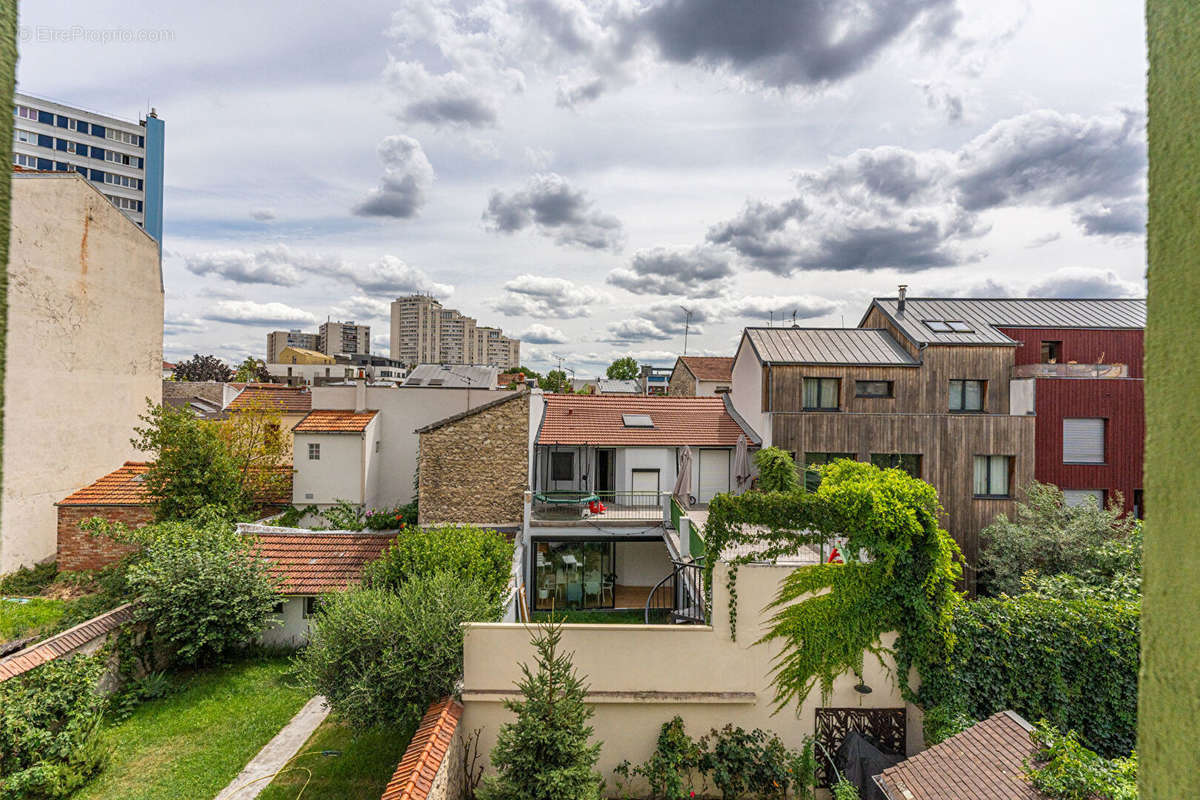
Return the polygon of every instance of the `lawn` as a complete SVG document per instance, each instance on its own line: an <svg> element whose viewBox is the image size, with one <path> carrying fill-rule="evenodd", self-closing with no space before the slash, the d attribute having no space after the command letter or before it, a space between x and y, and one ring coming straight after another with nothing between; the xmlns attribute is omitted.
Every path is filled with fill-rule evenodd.
<svg viewBox="0 0 1200 800"><path fill-rule="evenodd" d="M568 609L551 612L545 611L534 612L532 621L539 622L549 621L552 617L554 621L573 624L645 624L645 613L641 610L621 610L617 611L597 610L572 610ZM655 622L655 616L664 616L661 612L652 612L650 621Z"/></svg>
<svg viewBox="0 0 1200 800"><path fill-rule="evenodd" d="M68 604L61 600L45 598L10 598L0 597L0 643L6 642L52 629L64 615Z"/></svg>
<svg viewBox="0 0 1200 800"><path fill-rule="evenodd" d="M231 665L181 675L181 689L172 695L140 704L128 719L105 725L100 735L112 753L106 767L86 786L71 799L118 798L125 800L192 800L210 798L231 781L266 742L270 740L309 698L289 679L290 667L286 657L249 659Z"/></svg>
<svg viewBox="0 0 1200 800"><path fill-rule="evenodd" d="M291 764L289 770L277 776L260 796L260 800L294 800L302 790L304 800L378 800L402 756L413 734L413 728L386 728L354 735L351 729L331 715L316 730ZM336 750L340 755L321 754Z"/></svg>

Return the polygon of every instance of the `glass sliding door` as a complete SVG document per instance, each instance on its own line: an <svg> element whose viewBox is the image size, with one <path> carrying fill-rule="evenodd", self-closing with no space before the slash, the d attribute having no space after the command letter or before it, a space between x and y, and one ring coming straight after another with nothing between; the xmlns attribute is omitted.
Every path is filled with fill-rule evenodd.
<svg viewBox="0 0 1200 800"><path fill-rule="evenodd" d="M568 609L602 609L614 607L615 566L614 541L546 540L535 540L533 550L533 570L535 578L534 599L535 610Z"/></svg>

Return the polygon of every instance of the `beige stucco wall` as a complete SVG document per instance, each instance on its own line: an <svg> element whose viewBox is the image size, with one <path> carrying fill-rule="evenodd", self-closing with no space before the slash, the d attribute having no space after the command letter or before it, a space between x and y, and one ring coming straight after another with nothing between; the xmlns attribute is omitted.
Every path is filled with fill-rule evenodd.
<svg viewBox="0 0 1200 800"><path fill-rule="evenodd" d="M776 731L789 746L797 747L815 731L815 710L820 707L906 708L889 672L896 669L890 657L883 666L874 656L866 656L863 681L874 691L865 695L853 690L858 678L848 674L836 680L831 697L823 701L818 688L801 702L773 714L772 661L782 648L778 643L754 644L766 630L764 609L789 569L771 566L741 566L738 576L738 618L736 642L730 637L725 564L718 564L714 584L714 617L712 626L564 625L562 648L574 653L574 666L587 679L594 708L594 740L604 742L599 767L612 787L612 768L625 759L640 764L652 754L660 726L677 714L683 717L689 733L695 738L727 723ZM480 753L491 752L500 725L512 718L500 702L513 694L522 662L534 663L528 628L518 624L478 624L469 626L466 637L463 700L465 708L459 730L482 728ZM910 754L920 749L921 733L918 712L908 706L907 738ZM883 643L892 644L895 634L887 634Z"/></svg>
<svg viewBox="0 0 1200 800"><path fill-rule="evenodd" d="M55 555L56 513L53 503L138 455L129 442L147 397L157 404L161 397L163 297L158 245L82 178L72 175L13 175L3 453L3 505L0 514L0 574Z"/></svg>

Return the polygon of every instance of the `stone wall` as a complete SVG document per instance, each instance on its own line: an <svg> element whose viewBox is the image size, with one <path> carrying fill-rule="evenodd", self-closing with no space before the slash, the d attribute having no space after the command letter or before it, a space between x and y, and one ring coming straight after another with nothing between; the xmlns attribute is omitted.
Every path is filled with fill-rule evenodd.
<svg viewBox="0 0 1200 800"><path fill-rule="evenodd" d="M97 515L113 522L121 522L130 527L139 527L153 521L153 509L149 506L59 506L58 511L57 542L57 563L59 570L70 571L99 569L114 563L135 550L134 546L116 542L104 536L93 536L80 529L80 523Z"/></svg>
<svg viewBox="0 0 1200 800"><path fill-rule="evenodd" d="M529 394L521 393L421 429L419 463L419 524L460 523L499 525L519 523L523 517L524 494L528 483Z"/></svg>
<svg viewBox="0 0 1200 800"><path fill-rule="evenodd" d="M684 366L680 365L673 371L669 385L669 395L674 397L685 396L696 396L697 383L692 374Z"/></svg>

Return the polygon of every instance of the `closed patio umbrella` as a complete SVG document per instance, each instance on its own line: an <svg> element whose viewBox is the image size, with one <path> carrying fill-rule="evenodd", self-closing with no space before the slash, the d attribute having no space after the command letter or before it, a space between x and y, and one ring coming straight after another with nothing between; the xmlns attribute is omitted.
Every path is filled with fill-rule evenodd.
<svg viewBox="0 0 1200 800"><path fill-rule="evenodd" d="M692 456L689 446L685 445L680 452L677 479L672 493L678 500L681 506L685 508L689 508L689 498L691 491Z"/></svg>
<svg viewBox="0 0 1200 800"><path fill-rule="evenodd" d="M743 434L738 438L734 455L733 469L736 486L739 491L748 488L752 475L751 467L748 449L747 437Z"/></svg>

